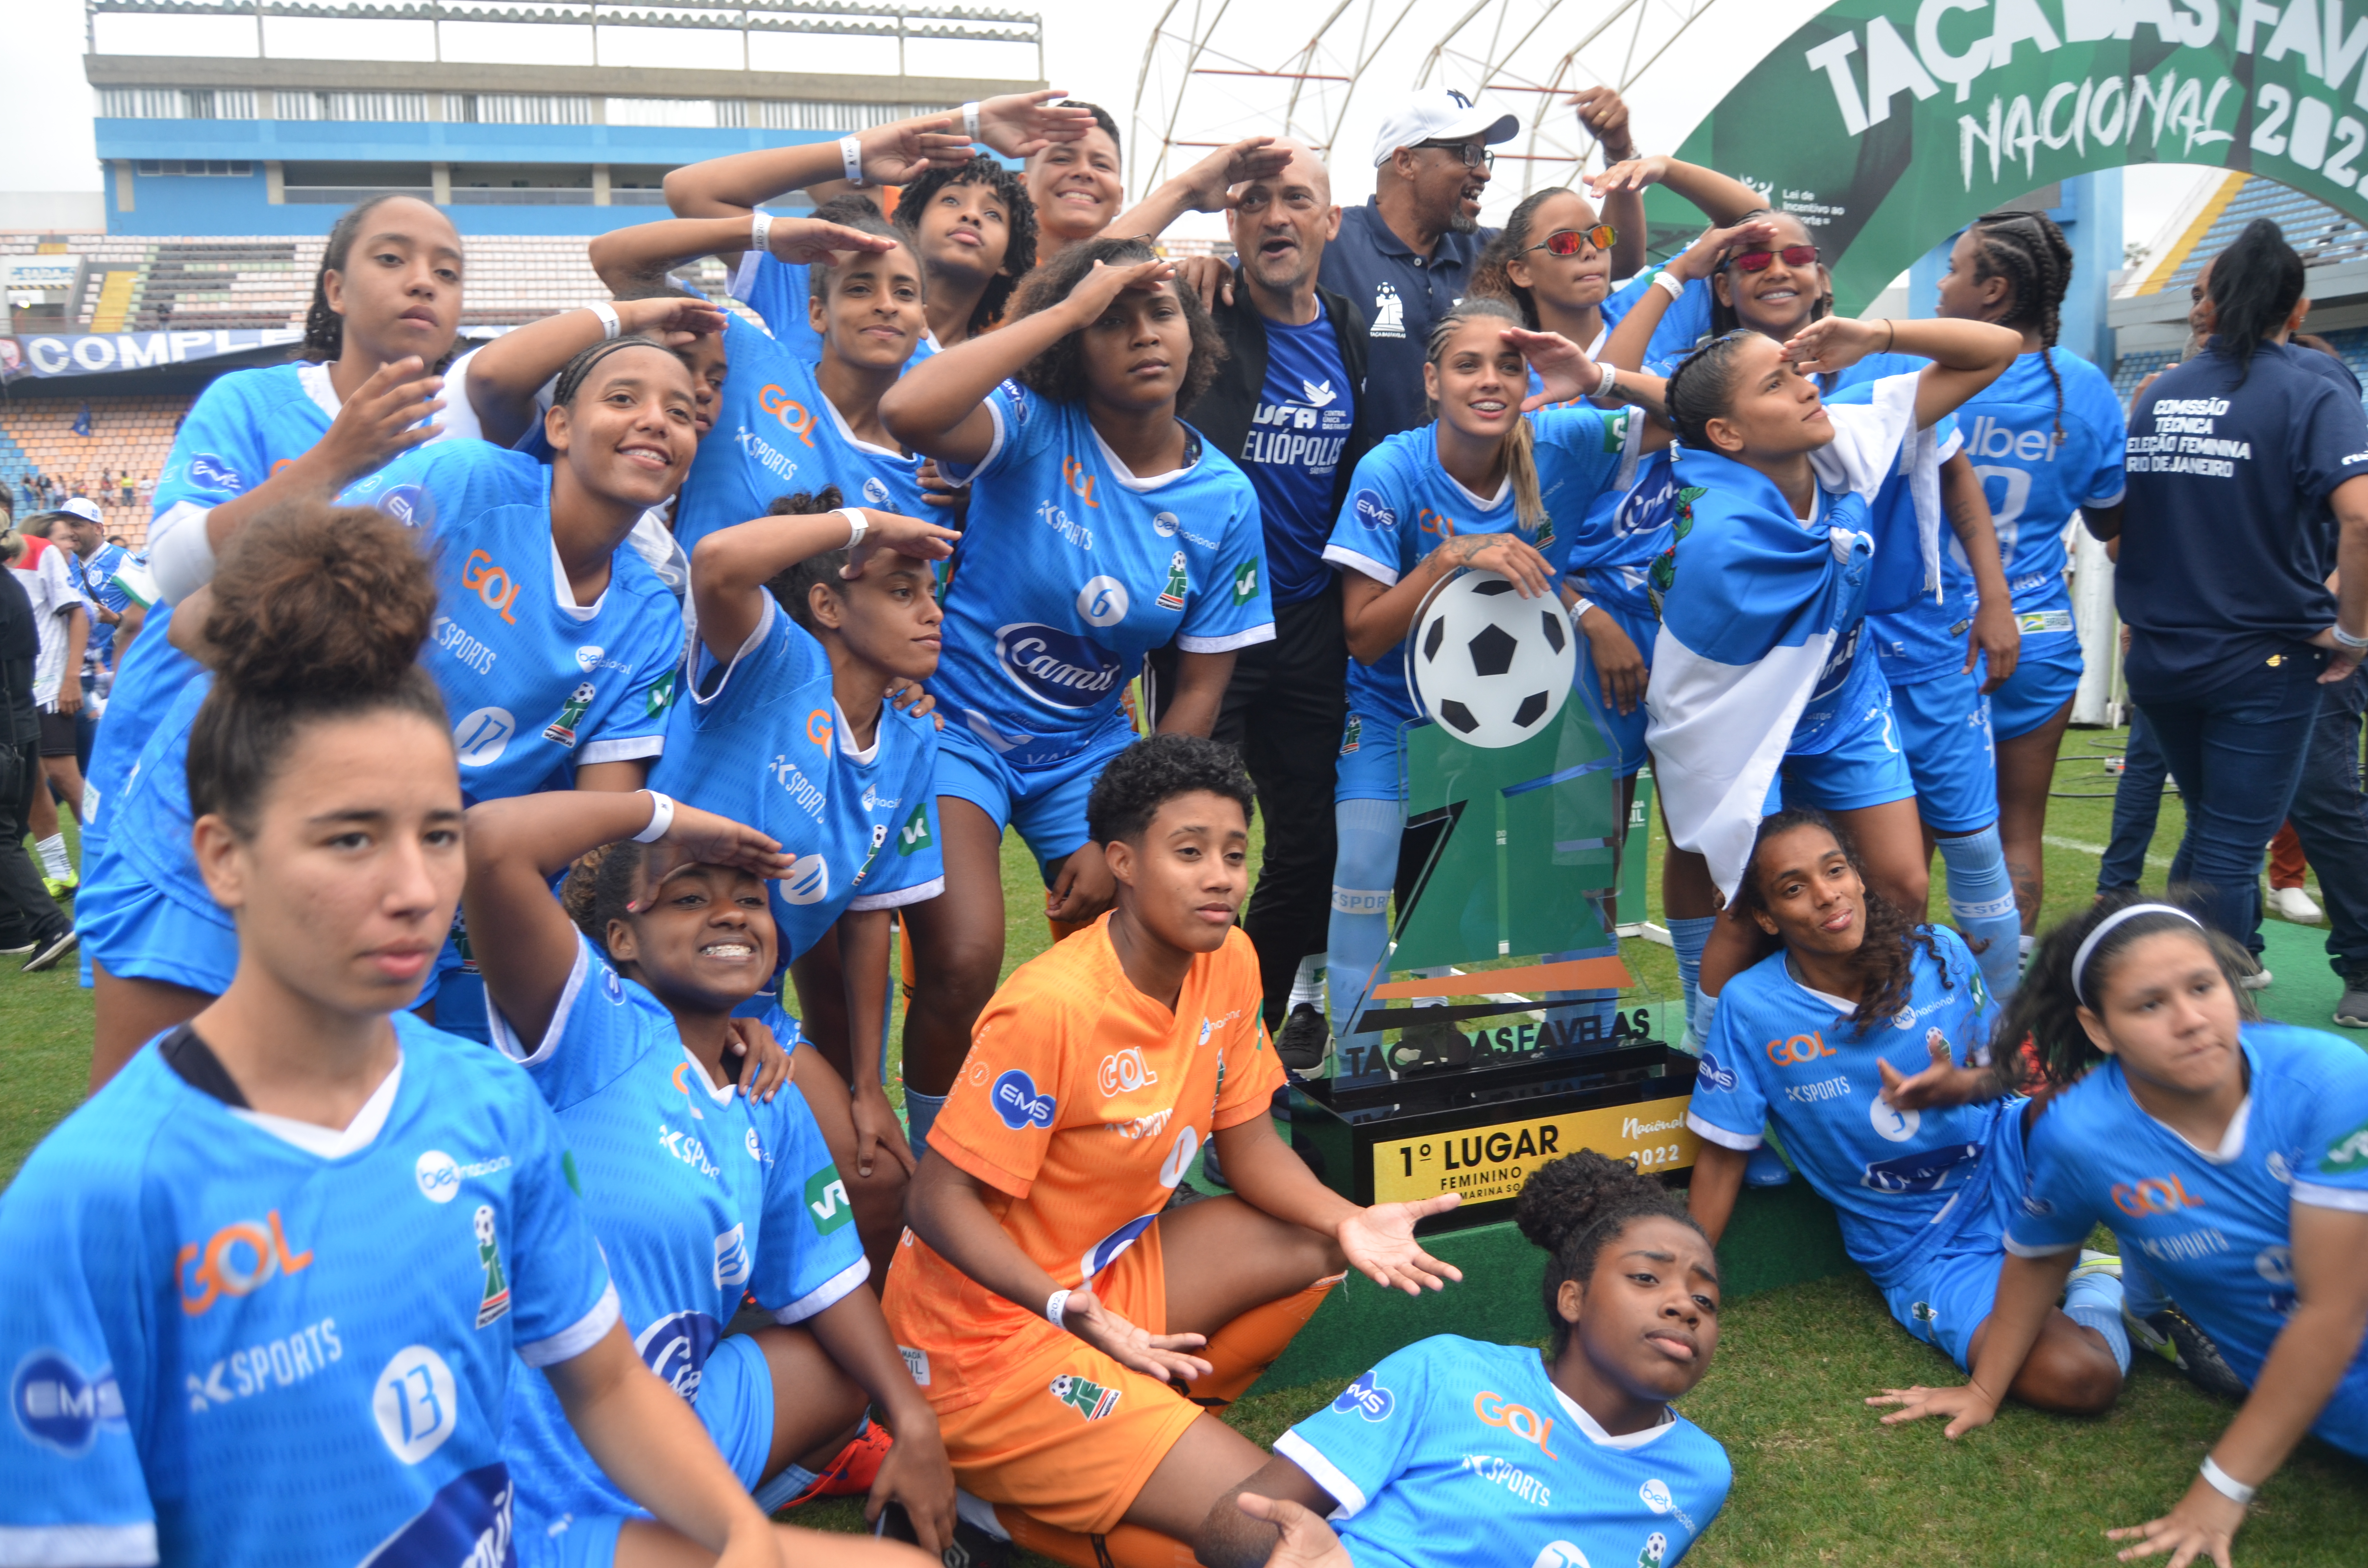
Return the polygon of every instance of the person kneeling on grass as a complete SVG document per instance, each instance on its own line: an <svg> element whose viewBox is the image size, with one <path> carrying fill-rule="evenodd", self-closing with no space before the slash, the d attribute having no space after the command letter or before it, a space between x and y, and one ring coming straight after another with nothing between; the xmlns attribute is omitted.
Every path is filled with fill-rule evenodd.
<svg viewBox="0 0 2368 1568"><path fill-rule="evenodd" d="M2005 1233L2006 1259L1989 1335L1964 1388L1896 1390L1869 1403L1900 1405L1885 1423L1946 1415L1951 1438L1989 1422L2000 1402L1996 1392L2036 1338L2079 1242L2099 1222L2110 1226L2124 1254L2142 1253L2161 1283L2213 1340L2250 1392L2185 1494L2165 1517L2108 1533L2131 1559L2169 1552L2172 1568L2207 1560L2226 1568L2249 1505L2306 1432L2363 1460L2368 1454L2368 1056L2328 1033L2258 1020L2238 979L2254 969L2241 948L2184 910L2130 892L2111 895L2044 936L1998 1039L2033 1040L2051 1087L2029 1135L2028 1184Z"/></svg>
<svg viewBox="0 0 2368 1568"><path fill-rule="evenodd" d="M760 1026L732 1016L774 973L777 937L766 884L791 866L774 838L655 792L555 791L484 802L469 811L466 915L489 938L476 944L495 1046L523 1064L555 1114L636 1349L698 1415L705 1440L768 1512L816 1489L816 1477L853 1446L875 1470L871 1515L894 1499L909 1511L923 1546L939 1550L951 1539L953 1486L933 1415L895 1349L872 1293L844 1187L803 1096L739 1093L726 1062ZM653 1563L657 1543L627 1496L601 1472L566 1422L556 1386L531 1370L512 1384L503 1449L518 1490L518 1537L529 1564ZM724 1335L746 1296L774 1320L754 1334ZM875 1400L896 1432L893 1447L864 1417ZM568 870L559 902L549 881Z"/></svg>
<svg viewBox="0 0 2368 1568"><path fill-rule="evenodd" d="M1215 1568L1321 1562L1376 1568L1432 1563L1675 1565L1724 1506L1733 1471L1723 1446L1670 1407L1707 1373L1718 1340L1719 1278L1711 1242L1662 1182L1589 1150L1545 1164L1524 1183L1515 1216L1524 1236L1550 1255L1543 1285L1551 1352L1437 1335L1385 1358L1326 1408L1282 1435L1268 1465L1216 1504L1201 1536L1201 1561Z"/></svg>
<svg viewBox="0 0 2368 1568"><path fill-rule="evenodd" d="M2003 1261L2005 1220L2022 1190L2026 1099L2009 1095L2005 1074L1991 1065L1988 1045L1996 1008L1964 939L1945 926L1917 925L1867 886L1854 849L1819 811L1791 807L1762 822L1728 918L1777 949L1729 981L1719 1000L1687 1120L1704 1142L1690 1191L1689 1210L1715 1242L1729 1221L1748 1156L1770 1121L1793 1164L1837 1211L1846 1249L1883 1292L1895 1320L1964 1368L1981 1354ZM2007 1372L2016 1398L2047 1411L2090 1415L2112 1405L2130 1361L2116 1259L2088 1254L2060 1312L2048 1312Z"/></svg>
<svg viewBox="0 0 2368 1568"><path fill-rule="evenodd" d="M1246 892L1250 783L1231 748L1198 736L1166 734L1137 741L1110 761L1087 801L1087 828L1116 884L1116 905L1092 926L1018 969L985 1008L905 1201L909 1230L893 1262L882 1305L916 1380L935 1406L958 1483L993 1510L964 1506L964 1519L1081 1568L1179 1562L1219 1497L1258 1470L1265 1454L1206 1409L1240 1396L1304 1324L1347 1267L1412 1295L1462 1277L1415 1243L1416 1221L1455 1207L1456 1196L1360 1209L1326 1188L1275 1132L1267 1108L1285 1078L1265 1032L1256 954L1235 923ZM1236 1195L1168 1208L1196 1154L1212 1138Z"/></svg>

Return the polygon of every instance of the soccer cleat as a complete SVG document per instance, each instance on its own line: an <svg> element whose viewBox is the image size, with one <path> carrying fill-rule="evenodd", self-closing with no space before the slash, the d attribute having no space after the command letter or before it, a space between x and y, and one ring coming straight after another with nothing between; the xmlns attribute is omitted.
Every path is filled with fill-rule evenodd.
<svg viewBox="0 0 2368 1568"><path fill-rule="evenodd" d="M21 958L32 954L40 944L33 940L21 943L0 947L0 957L15 957Z"/></svg>
<svg viewBox="0 0 2368 1568"><path fill-rule="evenodd" d="M2332 1021L2341 1026L2355 1028L2368 1028L2368 972L2347 977L2343 994L2332 1016Z"/></svg>
<svg viewBox="0 0 2368 1568"><path fill-rule="evenodd" d="M1330 1042L1329 1031L1322 1013L1311 1003L1301 1003L1291 1008L1275 1043L1280 1060L1286 1068L1303 1073L1320 1066Z"/></svg>
<svg viewBox="0 0 2368 1568"><path fill-rule="evenodd" d="M806 1488L790 1500L786 1506L793 1507L820 1497L868 1495L894 1439L878 1422L871 1422L842 1449Z"/></svg>
<svg viewBox="0 0 2368 1568"><path fill-rule="evenodd" d="M2303 888L2274 888L2268 896L2267 906L2270 913L2288 922L2305 925L2319 925L2325 919L2324 912Z"/></svg>
<svg viewBox="0 0 2368 1568"><path fill-rule="evenodd" d="M2243 1401L2251 1391L2224 1359L2211 1337L2174 1305L2143 1320L2123 1314L2135 1346L2160 1358L2185 1375L2200 1390L2217 1398Z"/></svg>
<svg viewBox="0 0 2368 1568"><path fill-rule="evenodd" d="M48 895L54 901L63 901L73 896L78 889L79 883L78 874L70 867L63 879L44 874L42 881Z"/></svg>
<svg viewBox="0 0 2368 1568"><path fill-rule="evenodd" d="M953 1541L941 1554L944 1568L1011 1568L1014 1552L1010 1542L991 1534L964 1517L957 1517ZM901 1504L892 1501L885 1506L874 1528L874 1534L885 1539L915 1543L919 1540L907 1511Z"/></svg>
<svg viewBox="0 0 2368 1568"><path fill-rule="evenodd" d="M2237 982L2239 988L2248 991L2256 992L2267 989L2273 983L2272 972L2262 967L2251 973L2240 977Z"/></svg>
<svg viewBox="0 0 2368 1568"><path fill-rule="evenodd" d="M1406 1026L1398 1043L1389 1048L1384 1058L1392 1070L1399 1074L1440 1066L1462 1066L1469 1064L1471 1051L1470 1041L1449 1022L1428 1021Z"/></svg>
<svg viewBox="0 0 2368 1568"><path fill-rule="evenodd" d="M78 941L78 934L74 928L68 927L53 936L37 940L33 953L22 966L21 972L36 972L44 971L55 966L62 957L74 949Z"/></svg>

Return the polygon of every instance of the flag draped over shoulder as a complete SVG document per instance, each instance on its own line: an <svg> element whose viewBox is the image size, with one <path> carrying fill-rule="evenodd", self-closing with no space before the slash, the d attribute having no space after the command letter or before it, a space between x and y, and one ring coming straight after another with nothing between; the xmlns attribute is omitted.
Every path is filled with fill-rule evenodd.
<svg viewBox="0 0 2368 1568"><path fill-rule="evenodd" d="M1864 614L1873 553L1867 503L1889 474L1914 426L1915 376L1876 381L1869 404L1829 408L1837 439L1812 455L1820 487L1816 519L1803 522L1773 482L1756 470L1719 454L1686 449L1677 459L1680 506L1647 693L1647 734L1673 844L1703 855L1723 894L1732 899L1748 858L1768 791L1821 673L1854 635Z"/></svg>

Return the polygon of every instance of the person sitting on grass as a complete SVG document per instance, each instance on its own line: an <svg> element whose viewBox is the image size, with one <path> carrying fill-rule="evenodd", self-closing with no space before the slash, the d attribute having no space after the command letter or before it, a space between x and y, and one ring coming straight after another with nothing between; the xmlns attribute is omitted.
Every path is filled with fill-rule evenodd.
<svg viewBox="0 0 2368 1568"><path fill-rule="evenodd" d="M1455 1195L1361 1209L1326 1188L1276 1132L1268 1108L1284 1076L1265 1030L1256 953L1235 920L1246 892L1250 783L1232 748L1201 737L1170 733L1140 740L1110 759L1086 802L1087 827L1116 885L1116 905L1091 926L1020 967L986 1005L905 1200L909 1232L892 1266L882 1305L939 1422L959 1485L991 1505L996 1527L1023 1546L1077 1566L1177 1563L1221 1494L1259 1469L1264 1452L1209 1411L1243 1394L1351 1266L1383 1289L1440 1290L1460 1271L1429 1256L1413 1237L1417 1221L1455 1207ZM1170 1208L1179 1184L1212 1137L1235 1194Z"/></svg>
<svg viewBox="0 0 2368 1568"><path fill-rule="evenodd" d="M2036 1339L2079 1244L2098 1223L2111 1227L2123 1253L2142 1253L2160 1283L2213 1340L2250 1392L2175 1506L2145 1525L2108 1530L2126 1560L2169 1553L2172 1568L2207 1560L2226 1568L2250 1503L2307 1432L2356 1458L2368 1459L2368 1056L2337 1036L2258 1019L2239 980L2255 967L2236 943L2190 913L2129 891L2110 895L2044 935L1998 1039L2033 1041L2047 1090L2029 1135L2028 1186L2005 1231L2006 1259L1989 1335L1965 1387L1889 1391L1868 1403L1899 1406L1885 1424L1946 1415L1952 1439L1991 1421L2000 1402L1998 1391Z"/></svg>
<svg viewBox="0 0 2368 1568"><path fill-rule="evenodd" d="M1770 1123L1806 1181L1837 1210L1845 1248L1879 1288L1897 1323L1965 1368L1981 1355L2006 1251L2001 1235L2022 1186L2024 1099L2009 1095L2007 1072L1992 1064L1988 1044L1997 1010L1965 940L1948 927L1916 924L1868 887L1854 848L1820 811L1788 807L1762 822L1728 918L1775 949L1727 983L1715 1013L1686 1120L1704 1142L1690 1189L1689 1210L1715 1242L1731 1219L1748 1158ZM2018 1400L2058 1414L2098 1415L2116 1400L2130 1358L2115 1259L2086 1256L2062 1311L2046 1313L2007 1373Z"/></svg>
<svg viewBox="0 0 2368 1568"><path fill-rule="evenodd" d="M1523 1235L1548 1254L1543 1301L1553 1340L1548 1353L1440 1334L1390 1355L1276 1442L1274 1459L1215 1505L1201 1536L1201 1561L1214 1568L1320 1561L1369 1568L1439 1563L1623 1565L1633 1562L1671 1568L1709 1526L1725 1502L1733 1471L1723 1446L1670 1407L1706 1375L1718 1340L1719 1280L1713 1247L1677 1195L1628 1163L1584 1150L1543 1165L1523 1184L1515 1216Z"/></svg>

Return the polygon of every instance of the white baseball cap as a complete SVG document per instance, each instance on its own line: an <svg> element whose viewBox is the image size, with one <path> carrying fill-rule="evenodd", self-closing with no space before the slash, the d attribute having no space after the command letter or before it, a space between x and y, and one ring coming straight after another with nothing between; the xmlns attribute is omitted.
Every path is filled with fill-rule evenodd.
<svg viewBox="0 0 2368 1568"><path fill-rule="evenodd" d="M77 496L67 499L56 509L59 513L71 515L86 521L105 527L105 518L98 506L86 498Z"/></svg>
<svg viewBox="0 0 2368 1568"><path fill-rule="evenodd" d="M1372 162L1376 168L1387 163L1395 150L1434 141L1461 142L1478 134L1488 146L1509 141L1519 133L1520 119L1512 113L1497 113L1453 88L1425 88L1411 95L1385 113L1377 133Z"/></svg>

